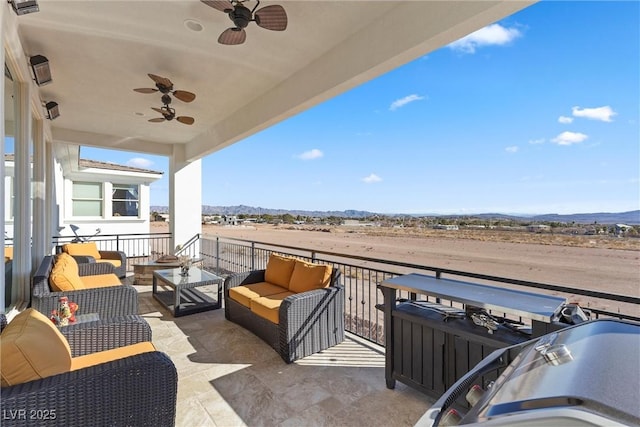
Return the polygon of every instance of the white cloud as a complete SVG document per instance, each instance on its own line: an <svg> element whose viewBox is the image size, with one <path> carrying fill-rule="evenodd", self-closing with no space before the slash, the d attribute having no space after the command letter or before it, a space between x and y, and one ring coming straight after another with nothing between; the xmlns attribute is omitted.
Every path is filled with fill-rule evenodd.
<svg viewBox="0 0 640 427"><path fill-rule="evenodd" d="M571 132L567 131L560 134L553 139L551 141L559 145L563 145L567 146L580 143L586 140L589 137L585 134L577 132Z"/></svg>
<svg viewBox="0 0 640 427"><path fill-rule="evenodd" d="M515 153L519 151L519 147L517 146L509 146L505 148L505 152L506 151L510 153Z"/></svg>
<svg viewBox="0 0 640 427"><path fill-rule="evenodd" d="M389 108L390 111L394 111L399 108L404 106L409 103L416 101L422 100L426 97L415 94L411 94L403 98L401 98L392 102Z"/></svg>
<svg viewBox="0 0 640 427"><path fill-rule="evenodd" d="M572 108L572 112L573 116L578 117L582 117L593 120L597 120L607 122L612 122L612 116L617 115L610 106L606 106L594 108L581 108L577 106Z"/></svg>
<svg viewBox="0 0 640 427"><path fill-rule="evenodd" d="M486 46L497 45L507 45L523 34L516 28L508 28L504 27L499 24L492 24L474 32L448 45L451 49L465 53L474 54L477 48Z"/></svg>
<svg viewBox="0 0 640 427"><path fill-rule="evenodd" d="M372 172L369 176L362 178L362 181L368 184L382 181L382 178L373 173Z"/></svg>
<svg viewBox="0 0 640 427"><path fill-rule="evenodd" d="M558 118L558 122L562 124L571 124L573 121L573 117L561 116Z"/></svg>
<svg viewBox="0 0 640 427"><path fill-rule="evenodd" d="M323 152L318 149L313 149L308 151L307 151L297 156L299 159L306 160L311 160L323 157Z"/></svg>
<svg viewBox="0 0 640 427"><path fill-rule="evenodd" d="M151 160L143 158L132 158L126 162L127 165L132 167L143 168L149 168L154 164Z"/></svg>
<svg viewBox="0 0 640 427"><path fill-rule="evenodd" d="M535 145L544 144L546 142L545 138L538 138L540 139L529 140L529 144Z"/></svg>

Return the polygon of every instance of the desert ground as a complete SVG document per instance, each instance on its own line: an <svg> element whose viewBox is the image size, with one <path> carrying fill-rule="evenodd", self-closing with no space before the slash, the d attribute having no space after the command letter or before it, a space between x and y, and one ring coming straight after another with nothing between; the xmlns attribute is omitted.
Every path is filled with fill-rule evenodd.
<svg viewBox="0 0 640 427"><path fill-rule="evenodd" d="M267 243L278 244L338 253L399 261L409 263L517 279L600 291L629 296L640 297L640 238L619 238L600 236L573 236L490 230L462 230L458 231L352 227L327 227L255 224L250 226L235 226L203 225L203 235L243 239ZM152 231L166 231L167 224L153 222Z"/></svg>

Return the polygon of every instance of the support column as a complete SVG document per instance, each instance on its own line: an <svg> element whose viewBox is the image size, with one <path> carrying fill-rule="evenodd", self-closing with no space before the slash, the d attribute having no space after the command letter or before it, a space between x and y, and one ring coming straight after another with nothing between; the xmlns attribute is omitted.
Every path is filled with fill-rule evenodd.
<svg viewBox="0 0 640 427"><path fill-rule="evenodd" d="M172 247L175 252L177 245L184 245L189 239L202 232L202 184L201 163L200 159L190 162L185 159L184 145L176 143L169 164L169 197L170 231L172 235ZM198 241L191 253L198 254L200 249Z"/></svg>
<svg viewBox="0 0 640 427"><path fill-rule="evenodd" d="M17 301L28 303L30 298L30 275L32 270L31 265L31 185L30 160L31 128L32 119L30 112L30 82L15 82L16 94L15 165L14 187L15 197L14 236L14 252L12 286L18 294L14 294Z"/></svg>
<svg viewBox="0 0 640 427"><path fill-rule="evenodd" d="M4 180L6 175L4 158L5 158L4 140L5 136L5 128L4 126L5 120L4 101L0 105L0 135L3 139L2 143L0 146L0 177L2 177L2 185L0 185L0 199L4 205L5 195L4 184ZM5 265L3 262L0 273L0 313L4 313L6 305L5 298ZM0 30L0 62L4 68L5 64L5 55L4 48L5 44L4 39L5 38L4 31ZM7 206L4 206L3 213L3 220L0 225L0 231L3 237L2 240L2 250L4 254L5 212ZM0 23L3 23L4 28L4 13L7 8L4 4L0 9ZM5 82L4 79L0 85L0 99L4 99L5 87Z"/></svg>
<svg viewBox="0 0 640 427"><path fill-rule="evenodd" d="M32 231L33 235L32 246L32 272L36 272L35 271L47 252L48 247L47 242L50 238L46 228L46 205L45 200L46 192L46 146L44 136L44 125L42 120L36 120L34 124L33 135L34 142L33 165L33 216Z"/></svg>
<svg viewBox="0 0 640 427"><path fill-rule="evenodd" d="M59 228L60 224L58 202L55 186L56 166L54 159L54 152L53 143L48 143L45 140L45 201L45 235L49 239L45 243L45 254L51 254L53 249L52 236L59 236Z"/></svg>

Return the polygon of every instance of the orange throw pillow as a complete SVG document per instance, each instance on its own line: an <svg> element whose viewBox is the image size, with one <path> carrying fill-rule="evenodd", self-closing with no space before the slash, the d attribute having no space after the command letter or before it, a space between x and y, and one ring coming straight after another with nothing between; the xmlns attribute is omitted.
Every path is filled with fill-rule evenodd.
<svg viewBox="0 0 640 427"><path fill-rule="evenodd" d="M269 258L265 272L265 281L282 287L288 289L293 270L296 262L295 258L286 257L275 254L272 253Z"/></svg>
<svg viewBox="0 0 640 427"><path fill-rule="evenodd" d="M2 332L0 342L0 356L2 361L0 365L2 386L9 386L23 383L70 371L72 361L70 348L68 342L48 318L31 307L17 315Z"/></svg>
<svg viewBox="0 0 640 427"><path fill-rule="evenodd" d="M295 265L289 285L289 291L298 293L316 289L321 289L329 286L331 277L332 269L332 265L324 265L309 263L297 259Z"/></svg>
<svg viewBox="0 0 640 427"><path fill-rule="evenodd" d="M86 243L71 243L63 245L63 251L73 256L75 255L82 256L90 256L97 260L101 259L101 256L98 250L95 242L88 242Z"/></svg>

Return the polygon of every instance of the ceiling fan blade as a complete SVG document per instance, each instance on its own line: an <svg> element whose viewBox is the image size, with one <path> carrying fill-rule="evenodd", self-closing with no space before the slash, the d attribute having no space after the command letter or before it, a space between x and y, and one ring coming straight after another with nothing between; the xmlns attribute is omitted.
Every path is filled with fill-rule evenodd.
<svg viewBox="0 0 640 427"><path fill-rule="evenodd" d="M167 88L172 88L173 84L169 79L149 73L148 75L152 80L158 84Z"/></svg>
<svg viewBox="0 0 640 427"><path fill-rule="evenodd" d="M184 124L189 125L193 124L195 120L194 119L193 117L184 116L180 116L176 118L176 120Z"/></svg>
<svg viewBox="0 0 640 427"><path fill-rule="evenodd" d="M137 92L146 94L153 93L158 91L158 89L152 88L135 88L137 89L132 89Z"/></svg>
<svg viewBox="0 0 640 427"><path fill-rule="evenodd" d="M167 119L163 118L152 118L154 119L150 119L147 121L156 123L163 122Z"/></svg>
<svg viewBox="0 0 640 427"><path fill-rule="evenodd" d="M224 0L201 0L203 3L217 10L227 13L233 11L233 6L230 1Z"/></svg>
<svg viewBox="0 0 640 427"><path fill-rule="evenodd" d="M193 101L196 97L196 95L187 91L177 90L173 92L173 95L178 99L184 102L188 103Z"/></svg>
<svg viewBox="0 0 640 427"><path fill-rule="evenodd" d="M155 111L164 115L165 113L160 108L152 107L150 108Z"/></svg>
<svg viewBox="0 0 640 427"><path fill-rule="evenodd" d="M236 45L244 43L246 38L246 33L244 29L240 29L233 27L235 28L229 28L220 34L218 41L220 44L231 45Z"/></svg>
<svg viewBox="0 0 640 427"><path fill-rule="evenodd" d="M270 5L260 9L255 12L255 20L258 25L263 28L275 31L283 31L286 29L288 21L286 13L283 7L279 5Z"/></svg>

